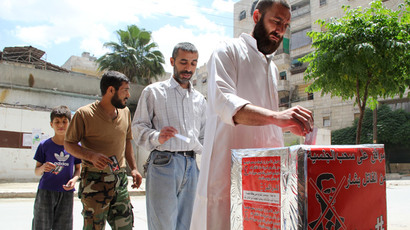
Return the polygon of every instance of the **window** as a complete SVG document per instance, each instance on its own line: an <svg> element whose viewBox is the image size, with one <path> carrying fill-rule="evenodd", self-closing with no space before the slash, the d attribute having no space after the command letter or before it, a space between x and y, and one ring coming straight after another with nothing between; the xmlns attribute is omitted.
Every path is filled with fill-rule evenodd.
<svg viewBox="0 0 410 230"><path fill-rule="evenodd" d="M239 21L240 21L246 18L246 11L244 10L240 12L239 17Z"/></svg>
<svg viewBox="0 0 410 230"><path fill-rule="evenodd" d="M314 98L314 94L312 93L308 93L308 100L313 100Z"/></svg>
<svg viewBox="0 0 410 230"><path fill-rule="evenodd" d="M327 3L326 0L319 0L320 2L320 6L322 6L326 4Z"/></svg>
<svg viewBox="0 0 410 230"><path fill-rule="evenodd" d="M282 107L287 107L289 104L289 96L284 96L286 97L281 97L280 99L279 106Z"/></svg>
<svg viewBox="0 0 410 230"><path fill-rule="evenodd" d="M311 38L306 34L312 30L310 27L299 31L292 33L291 38L291 50L293 50L307 45L311 44Z"/></svg>
<svg viewBox="0 0 410 230"><path fill-rule="evenodd" d="M294 58L291 62L291 67L295 68L293 67L299 67L303 65L304 64L297 59L299 58Z"/></svg>
<svg viewBox="0 0 410 230"><path fill-rule="evenodd" d="M282 71L284 72L280 72L280 80L287 80L286 77L286 71Z"/></svg>
<svg viewBox="0 0 410 230"><path fill-rule="evenodd" d="M323 127L329 127L331 123L330 122L330 118L328 115L327 117L323 117Z"/></svg>
<svg viewBox="0 0 410 230"><path fill-rule="evenodd" d="M252 17L255 10L255 8L258 2L258 0L257 0L253 2L252 5L250 13L250 17Z"/></svg>
<svg viewBox="0 0 410 230"><path fill-rule="evenodd" d="M283 46L283 52L287 54L291 53L289 51L289 44L290 46L289 42L289 38L283 38L283 44L282 42Z"/></svg>

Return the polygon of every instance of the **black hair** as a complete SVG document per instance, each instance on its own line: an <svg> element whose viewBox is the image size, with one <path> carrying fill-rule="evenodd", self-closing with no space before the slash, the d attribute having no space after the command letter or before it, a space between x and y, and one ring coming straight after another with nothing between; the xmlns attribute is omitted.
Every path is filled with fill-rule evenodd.
<svg viewBox="0 0 410 230"><path fill-rule="evenodd" d="M172 53L172 57L174 60L177 56L179 50L181 50L193 53L198 53L198 51L196 47L191 43L187 42L180 42L182 43L178 43L174 48Z"/></svg>
<svg viewBox="0 0 410 230"><path fill-rule="evenodd" d="M327 181L333 179L335 182L335 178L333 174L329 173L323 173L318 176L317 181L316 179L317 186L321 191L322 189L322 181L325 180Z"/></svg>
<svg viewBox="0 0 410 230"><path fill-rule="evenodd" d="M66 117L70 122L71 120L71 113L70 109L67 106L61 105L52 109L50 116L50 121L53 122L54 118L59 117L59 118Z"/></svg>
<svg viewBox="0 0 410 230"><path fill-rule="evenodd" d="M255 9L258 9L261 14L264 15L267 9L274 5L275 3L283 5L285 7L290 10L290 4L285 0L259 0L257 4L256 5Z"/></svg>
<svg viewBox="0 0 410 230"><path fill-rule="evenodd" d="M100 83L100 88L102 95L106 95L105 94L109 86L113 86L117 91L119 89L123 82L129 83L130 81L127 77L127 76L122 73L115 71L106 71L102 76Z"/></svg>

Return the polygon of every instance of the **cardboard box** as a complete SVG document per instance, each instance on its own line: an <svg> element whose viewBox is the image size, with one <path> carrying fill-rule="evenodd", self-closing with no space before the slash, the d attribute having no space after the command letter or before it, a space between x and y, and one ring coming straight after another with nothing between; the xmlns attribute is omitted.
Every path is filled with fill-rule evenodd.
<svg viewBox="0 0 410 230"><path fill-rule="evenodd" d="M231 187L231 229L312 229L387 229L385 169L385 157L383 145L316 146L300 145L285 148L232 150Z"/></svg>

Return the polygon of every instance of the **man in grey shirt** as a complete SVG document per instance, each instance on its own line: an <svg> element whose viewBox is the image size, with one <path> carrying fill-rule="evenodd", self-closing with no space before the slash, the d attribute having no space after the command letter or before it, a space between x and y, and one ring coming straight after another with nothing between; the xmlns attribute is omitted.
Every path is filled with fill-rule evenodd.
<svg viewBox="0 0 410 230"><path fill-rule="evenodd" d="M190 81L196 69L198 58L198 51L192 43L178 43L174 48L170 61L174 69L172 77L166 81L154 83L146 87L141 94L132 124L132 130L136 144L151 152L147 162L146 195L148 225L149 229L167 229L180 230L189 229L199 170L196 163L195 154L202 152L202 144L205 126L206 101L203 95L194 89Z"/></svg>

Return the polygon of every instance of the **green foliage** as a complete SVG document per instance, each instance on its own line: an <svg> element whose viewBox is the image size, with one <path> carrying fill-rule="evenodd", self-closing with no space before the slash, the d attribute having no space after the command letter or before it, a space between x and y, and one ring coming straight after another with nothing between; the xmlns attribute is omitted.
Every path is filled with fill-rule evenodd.
<svg viewBox="0 0 410 230"><path fill-rule="evenodd" d="M340 97L344 100L353 99L358 105L362 114L366 105L374 108L379 97L385 98L397 95L403 96L405 91L410 85L410 13L409 0L402 4L397 11L385 8L380 0L370 2L370 7L353 9L348 6L344 6L345 15L341 18L331 18L329 22L318 20L320 26L327 29L323 32L309 32L308 34L312 39L312 46L316 50L299 60L303 62L309 62L304 79L308 82L314 80L307 90L311 92L321 91L322 95L327 94ZM360 142L360 138L356 138L356 142ZM359 119L359 134L361 127Z"/></svg>
<svg viewBox="0 0 410 230"><path fill-rule="evenodd" d="M410 148L410 113L400 109L398 110L392 111L390 107L386 105L381 105L377 111L377 136L378 142L387 145L397 145ZM357 123L357 119L353 125L353 126L338 130L332 131L332 144L336 145L339 144L355 144L355 139ZM365 112L363 122L363 127L361 137L362 143L365 143L369 144L373 142L373 111L370 109L366 109Z"/></svg>
<svg viewBox="0 0 410 230"><path fill-rule="evenodd" d="M382 110L378 114L378 125L377 123L378 131L378 138L380 141L380 143L390 143L396 145L402 145L410 148L410 113L407 113L403 110L397 110L393 112L389 110L390 108L386 106L383 111L383 107L379 110Z"/></svg>
<svg viewBox="0 0 410 230"><path fill-rule="evenodd" d="M144 29L140 29L135 25L129 25L126 30L120 30L116 31L120 43L112 42L108 42L103 45L113 51L104 55L97 60L100 70L107 70L105 69L115 70L123 73L130 78L131 82L136 82L140 84L146 85L150 83L152 78L156 79L165 72L162 64L164 64L164 58L161 52L157 50L157 44L151 41L151 32L147 31Z"/></svg>
<svg viewBox="0 0 410 230"><path fill-rule="evenodd" d="M333 131L332 130L331 137L331 141L332 145L353 145L355 144L356 128L357 127L351 126L353 127L348 127L341 129Z"/></svg>
<svg viewBox="0 0 410 230"><path fill-rule="evenodd" d="M339 96L346 100L356 97L357 83L359 83L359 96L364 94L367 84L369 96L374 98L394 96L398 94L403 95L404 91L410 84L410 39L409 10L403 7L397 11L384 8L382 2L378 0L371 3L371 8L364 9L359 8L352 10L345 6L344 8L346 15L339 19L333 18L327 23L321 19L318 23L328 29L324 32L308 32L313 41L312 45L316 50L301 59L304 62L310 62L305 76L305 80L316 80L309 88L310 92L322 90L322 94L330 93L334 96Z"/></svg>

